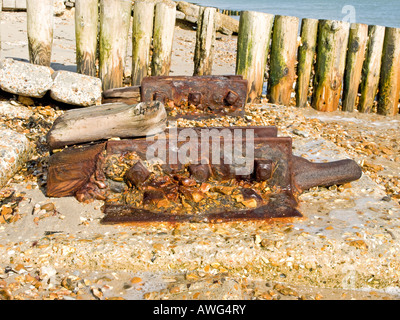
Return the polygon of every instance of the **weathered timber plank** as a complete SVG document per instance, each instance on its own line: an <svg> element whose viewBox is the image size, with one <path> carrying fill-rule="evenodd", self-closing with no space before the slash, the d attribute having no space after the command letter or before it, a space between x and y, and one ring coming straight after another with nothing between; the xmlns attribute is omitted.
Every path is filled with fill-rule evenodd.
<svg viewBox="0 0 400 320"><path fill-rule="evenodd" d="M150 52L153 30L154 3L146 1L135 1L133 9L132 45L132 68L131 85L139 85L144 77L149 75L150 59Z"/></svg>
<svg viewBox="0 0 400 320"><path fill-rule="evenodd" d="M318 20L314 19L303 19L301 29L301 43L298 50L297 80L296 81L296 107L307 107L308 95L312 70L316 48L317 40L318 24Z"/></svg>
<svg viewBox="0 0 400 320"><path fill-rule="evenodd" d="M102 80L103 90L106 90L112 88L122 87L123 83L123 75L127 50L127 44L129 32L131 13L131 7L132 5L130 0L100 0L100 26L99 49L99 75Z"/></svg>
<svg viewBox="0 0 400 320"><path fill-rule="evenodd" d="M378 99L378 104L377 113L384 115L396 115L399 111L398 104L399 106L400 82L400 28L391 28L387 27L385 33L381 71Z"/></svg>
<svg viewBox="0 0 400 320"><path fill-rule="evenodd" d="M103 92L103 97L102 102L103 104L108 103L118 102L122 102L129 105L138 103L141 101L140 86L131 86L129 87L125 87L119 88L109 89Z"/></svg>
<svg viewBox="0 0 400 320"><path fill-rule="evenodd" d="M385 26L371 26L369 26L368 35L367 50L362 72L361 93L358 109L360 112L367 113L371 112L373 108L379 84L381 66L382 58L383 44L385 32Z"/></svg>
<svg viewBox="0 0 400 320"><path fill-rule="evenodd" d="M75 25L76 47L76 54L77 72L80 73L91 76L97 76L96 63L96 54L98 30L98 0L77 0L75 4Z"/></svg>
<svg viewBox="0 0 400 320"><path fill-rule="evenodd" d="M53 4L53 0L27 0L27 22L28 44L30 63L46 66L50 66L52 49L54 20L53 14L54 10Z"/></svg>
<svg viewBox="0 0 400 320"><path fill-rule="evenodd" d="M297 51L297 40L299 20L297 17L285 16L276 16L274 22L270 61L270 67L268 83L268 93L267 95L269 102L276 104L289 106L290 102L295 77L296 53Z"/></svg>
<svg viewBox="0 0 400 320"><path fill-rule="evenodd" d="M114 103L80 109L76 109L70 110L58 118L56 120L47 135L47 143L51 149L55 149L70 145L118 137L122 138L153 135L164 130L166 125L166 119L167 115L163 104L158 101L147 103L140 103L132 106L122 103Z"/></svg>
<svg viewBox="0 0 400 320"><path fill-rule="evenodd" d="M319 26L317 52L317 57L312 104L313 108L319 111L334 111L338 109L341 97L343 81L350 24L346 22L327 20L319 20Z"/></svg>
<svg viewBox="0 0 400 320"><path fill-rule="evenodd" d="M196 42L194 58L194 75L211 75L212 71L214 52L216 29L216 22L215 18L216 14L216 8L200 8L200 12L198 22L198 26L196 34Z"/></svg>
<svg viewBox="0 0 400 320"><path fill-rule="evenodd" d="M268 54L274 15L251 11L245 11L241 13L240 18L239 31L237 45L236 72L237 75L242 75L244 79L248 80L247 102L251 102L254 101L260 97L262 93L264 82L264 75Z"/></svg>
<svg viewBox="0 0 400 320"><path fill-rule="evenodd" d="M352 24L350 30L347 57L344 80L342 104L342 110L345 111L352 112L356 105L356 100L361 79L363 62L364 62L366 47L368 36L368 26L364 24Z"/></svg>

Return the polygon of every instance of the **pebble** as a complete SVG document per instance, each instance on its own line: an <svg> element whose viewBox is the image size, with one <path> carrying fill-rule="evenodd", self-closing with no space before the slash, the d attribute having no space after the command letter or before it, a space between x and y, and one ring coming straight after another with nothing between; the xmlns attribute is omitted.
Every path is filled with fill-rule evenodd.
<svg viewBox="0 0 400 320"><path fill-rule="evenodd" d="M32 98L24 96L19 95L18 97L18 101L24 105L26 106L30 106L34 105L34 100Z"/></svg>
<svg viewBox="0 0 400 320"><path fill-rule="evenodd" d="M139 277L134 277L129 281L133 284L138 284L143 282L143 280Z"/></svg>
<svg viewBox="0 0 400 320"><path fill-rule="evenodd" d="M309 134L307 132L296 129L295 129L291 132L293 132L293 134L306 138L310 137L309 136Z"/></svg>
<svg viewBox="0 0 400 320"><path fill-rule="evenodd" d="M9 289L0 289L0 296L4 298L2 299L9 300L13 300L13 296L10 291Z"/></svg>
<svg viewBox="0 0 400 320"><path fill-rule="evenodd" d="M92 287L91 290L92 295L97 299L99 300L103 297L103 293L101 289L94 287Z"/></svg>
<svg viewBox="0 0 400 320"><path fill-rule="evenodd" d="M42 210L46 210L44 211L47 212L55 210L55 206L54 203L47 203L40 206L41 211Z"/></svg>

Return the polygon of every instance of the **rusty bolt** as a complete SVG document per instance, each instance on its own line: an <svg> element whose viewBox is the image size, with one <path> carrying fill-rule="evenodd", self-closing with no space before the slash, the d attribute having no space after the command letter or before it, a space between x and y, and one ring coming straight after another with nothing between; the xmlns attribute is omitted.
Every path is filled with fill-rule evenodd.
<svg viewBox="0 0 400 320"><path fill-rule="evenodd" d="M272 160L256 159L254 162L254 169L257 181L264 181L270 179L272 176L273 170L274 168Z"/></svg>
<svg viewBox="0 0 400 320"><path fill-rule="evenodd" d="M196 106L200 105L201 103L202 94L199 92L190 92L188 96L188 103L193 105Z"/></svg>
<svg viewBox="0 0 400 320"><path fill-rule="evenodd" d="M235 104L239 98L239 96L236 92L229 90L229 91L224 99L224 103L229 106L231 106Z"/></svg>
<svg viewBox="0 0 400 320"><path fill-rule="evenodd" d="M139 186L149 178L150 174L150 173L146 167L139 161L131 167L125 174L125 178L128 185L129 186L131 187L135 185L135 186Z"/></svg>
<svg viewBox="0 0 400 320"><path fill-rule="evenodd" d="M143 204L146 205L152 205L156 204L161 201L165 199L166 199L165 195L162 190L146 190L143 195Z"/></svg>
<svg viewBox="0 0 400 320"><path fill-rule="evenodd" d="M164 92L155 92L153 95L153 101L159 101L163 103L167 102L166 101L167 96L166 95Z"/></svg>
<svg viewBox="0 0 400 320"><path fill-rule="evenodd" d="M209 178L211 174L211 170L209 165L207 164L198 164L196 165L192 164L194 165L189 165L188 168L190 173L193 178L200 182L204 182L205 181Z"/></svg>

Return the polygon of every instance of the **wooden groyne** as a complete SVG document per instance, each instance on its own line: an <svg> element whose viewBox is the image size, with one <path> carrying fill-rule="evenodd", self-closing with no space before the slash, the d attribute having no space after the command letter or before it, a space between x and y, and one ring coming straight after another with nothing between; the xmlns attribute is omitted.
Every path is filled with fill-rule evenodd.
<svg viewBox="0 0 400 320"><path fill-rule="evenodd" d="M239 21L226 16L239 14L233 11L202 7L184 2L136 0L132 6L131 0L75 0L76 50L77 71L83 74L100 77L103 83L103 90L120 87L127 83L124 75L128 36L132 31L132 51L131 86L138 86L145 76L169 75L176 19L183 19L196 25L196 42L194 50L193 75L211 75L213 71L215 38L217 31L237 35L236 73L248 80L248 102L257 102L264 97L271 103L301 107L311 106L320 111L343 111L376 112L383 115L396 115L399 111L400 79L400 28L396 28L330 20L304 19L252 11L241 11ZM26 0L30 62L49 66L51 60L53 31L53 11L52 0ZM228 32L224 19L233 26Z"/></svg>

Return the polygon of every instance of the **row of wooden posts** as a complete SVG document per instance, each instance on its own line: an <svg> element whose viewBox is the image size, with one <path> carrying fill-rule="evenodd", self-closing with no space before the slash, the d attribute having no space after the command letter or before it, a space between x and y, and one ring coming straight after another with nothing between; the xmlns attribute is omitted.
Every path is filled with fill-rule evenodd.
<svg viewBox="0 0 400 320"><path fill-rule="evenodd" d="M242 75L249 82L248 101L256 101L262 94L264 83L268 82L267 97L270 103L289 105L294 91L297 107L303 107L309 104L319 111L334 111L340 108L345 111L373 112L377 97L377 113L387 115L398 114L400 87L400 29L339 21L308 19L301 20L300 36L301 44L298 40L300 19L296 17L283 16L251 11L242 11L240 17L237 45L236 74ZM140 85L142 78L148 75L168 75L171 63L171 56L176 14L176 8L166 3L136 0L133 6L133 26L130 25L132 8L131 0L76 0L75 24L76 28L76 60L78 73L97 76L96 61L97 51L99 61L98 76L103 80L103 89L123 87L123 74L129 28L132 28L132 85ZM50 65L52 38L52 0L27 0L29 49L31 62ZM201 7L198 19L194 60L194 75L208 75L212 73L213 55L216 31L216 8Z"/></svg>
<svg viewBox="0 0 400 320"><path fill-rule="evenodd" d="M361 112L372 112L377 97L377 113L385 115L394 115L399 112L400 76L400 29L387 27L327 20L302 19L300 32L301 42L299 46L297 42L299 19L295 17L277 16L256 12L241 12L236 72L245 75L252 83L249 97L254 98L260 95L264 81L264 69L266 65L269 73L267 95L270 102L285 105L289 105L294 86L296 106L305 107L310 99L314 108L321 111L336 111L341 104L341 110L350 112L357 109Z"/></svg>

